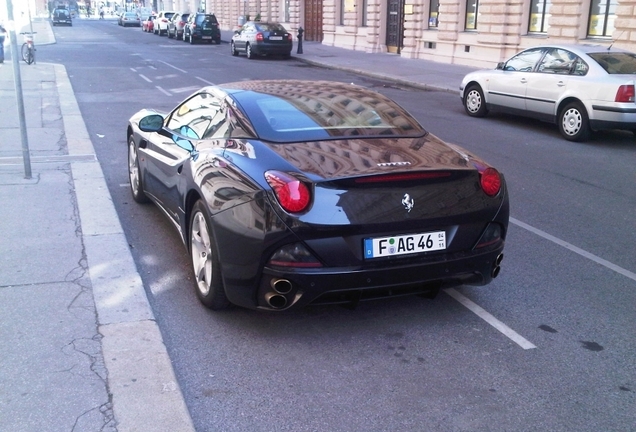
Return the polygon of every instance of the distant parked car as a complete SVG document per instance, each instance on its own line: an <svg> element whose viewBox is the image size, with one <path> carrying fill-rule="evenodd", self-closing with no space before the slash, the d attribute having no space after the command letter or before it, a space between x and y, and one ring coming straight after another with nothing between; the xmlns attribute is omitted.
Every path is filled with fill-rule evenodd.
<svg viewBox="0 0 636 432"><path fill-rule="evenodd" d="M69 10L65 8L55 8L52 14L52 25L54 26L61 25L65 25L72 26L72 19L71 14Z"/></svg>
<svg viewBox="0 0 636 432"><path fill-rule="evenodd" d="M170 38L182 39L183 35L184 27L189 17L190 13L177 12L173 16L168 23L167 35L169 39Z"/></svg>
<svg viewBox="0 0 636 432"><path fill-rule="evenodd" d="M483 118L490 110L499 110L556 123L563 138L572 141L585 141L594 130L609 129L621 129L636 132L636 94L634 81L636 74L636 54L620 49L601 46L560 44L540 46L524 50L505 62L499 63L495 69L478 71L467 74L460 85L460 95L467 115Z"/></svg>
<svg viewBox="0 0 636 432"><path fill-rule="evenodd" d="M293 43L291 34L280 23L271 23L250 21L244 24L244 26L233 35L231 42L231 54L236 57L239 53L244 52L249 60L258 55L281 55L286 58L290 58Z"/></svg>
<svg viewBox="0 0 636 432"><path fill-rule="evenodd" d="M214 41L216 44L220 44L221 40L221 35L218 21L214 14L196 13L190 15L183 31L183 40L193 44L197 41L203 41L211 43Z"/></svg>
<svg viewBox="0 0 636 432"><path fill-rule="evenodd" d="M175 12L173 11L160 11L156 17L153 24L153 33L161 36L167 32L169 20L174 16Z"/></svg>
<svg viewBox="0 0 636 432"><path fill-rule="evenodd" d="M119 25L124 27L133 26L140 27L141 25L141 21L138 15L134 12L124 12L119 16L118 23Z"/></svg>
<svg viewBox="0 0 636 432"><path fill-rule="evenodd" d="M153 27L155 16L151 15L146 18L146 19L142 21L142 31L147 32L153 32Z"/></svg>

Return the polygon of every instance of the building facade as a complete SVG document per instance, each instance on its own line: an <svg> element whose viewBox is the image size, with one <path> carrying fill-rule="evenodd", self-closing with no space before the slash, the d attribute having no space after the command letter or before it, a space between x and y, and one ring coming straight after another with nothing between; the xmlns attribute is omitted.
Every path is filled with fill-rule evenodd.
<svg viewBox="0 0 636 432"><path fill-rule="evenodd" d="M323 44L371 53L392 52L403 57L482 67L492 67L494 63L505 60L521 49L545 43L591 43L624 48L636 52L636 0L140 0L133 2L121 0L120 4L128 8L136 6L151 7L155 10L202 11L215 14L223 30L234 30L247 19L271 20L280 22L297 37L298 28L303 27L305 40L322 42Z"/></svg>

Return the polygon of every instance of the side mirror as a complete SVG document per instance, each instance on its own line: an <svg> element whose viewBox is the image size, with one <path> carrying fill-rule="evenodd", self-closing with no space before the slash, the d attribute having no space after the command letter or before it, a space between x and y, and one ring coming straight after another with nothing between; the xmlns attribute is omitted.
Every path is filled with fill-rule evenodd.
<svg viewBox="0 0 636 432"><path fill-rule="evenodd" d="M144 132L159 132L163 127L164 117L158 114L152 114L142 118L139 123L139 128Z"/></svg>
<svg viewBox="0 0 636 432"><path fill-rule="evenodd" d="M503 70L504 66L504 62L499 62L496 67L496 70Z"/></svg>

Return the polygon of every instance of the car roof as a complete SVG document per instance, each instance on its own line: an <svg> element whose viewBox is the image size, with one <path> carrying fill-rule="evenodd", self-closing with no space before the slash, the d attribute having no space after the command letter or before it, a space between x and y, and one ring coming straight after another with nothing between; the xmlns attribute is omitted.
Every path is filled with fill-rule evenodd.
<svg viewBox="0 0 636 432"><path fill-rule="evenodd" d="M615 47L611 46L607 46L596 44L545 44L532 47L525 49L527 50L537 48L553 48L564 49L572 52L579 55L584 54L604 52L623 52L630 53L630 51Z"/></svg>

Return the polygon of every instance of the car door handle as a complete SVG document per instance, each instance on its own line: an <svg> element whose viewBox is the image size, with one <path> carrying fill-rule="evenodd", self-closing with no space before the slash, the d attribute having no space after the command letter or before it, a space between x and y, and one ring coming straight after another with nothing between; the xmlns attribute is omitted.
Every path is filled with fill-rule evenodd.
<svg viewBox="0 0 636 432"><path fill-rule="evenodd" d="M566 85L563 81L559 81L557 84L557 86L562 87Z"/></svg>
<svg viewBox="0 0 636 432"><path fill-rule="evenodd" d="M527 79L526 78L522 78L520 81L520 83L525 84L527 83Z"/></svg>

